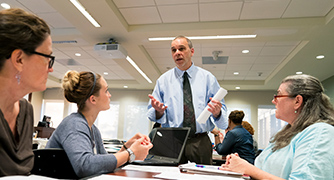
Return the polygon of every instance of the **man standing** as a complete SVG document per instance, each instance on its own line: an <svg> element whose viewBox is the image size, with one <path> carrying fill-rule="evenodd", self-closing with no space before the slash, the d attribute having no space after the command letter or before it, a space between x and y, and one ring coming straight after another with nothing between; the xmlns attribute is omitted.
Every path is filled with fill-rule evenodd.
<svg viewBox="0 0 334 180"><path fill-rule="evenodd" d="M223 100L220 102L212 99L212 98L220 88L219 84L214 76L209 72L201 68L194 65L191 59L194 53L194 49L190 40L184 36L178 36L171 42L171 51L176 67L163 74L157 81L152 95L149 95L150 101L147 114L148 118L152 121L160 123L162 127L191 127L190 137L188 139L181 162L185 164L188 160L199 164L212 164L212 145L207 133L208 132L212 131L216 124L220 128L225 130L227 126L226 107ZM207 104L208 104L209 108L208 110L212 113L204 125L196 122L196 117L197 118L205 108ZM213 102L209 104L210 100Z"/></svg>

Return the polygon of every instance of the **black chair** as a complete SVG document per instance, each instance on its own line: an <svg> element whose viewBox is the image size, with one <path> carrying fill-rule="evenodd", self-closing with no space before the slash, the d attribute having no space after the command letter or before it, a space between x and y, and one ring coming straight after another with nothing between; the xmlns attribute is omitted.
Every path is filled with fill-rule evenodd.
<svg viewBox="0 0 334 180"><path fill-rule="evenodd" d="M259 154L260 155L263 150L264 149L258 149L258 150L255 155L256 158Z"/></svg>
<svg viewBox="0 0 334 180"><path fill-rule="evenodd" d="M39 149L33 150L35 156L34 159L34 166L31 172L31 174L39 175L44 176L61 179L78 179L77 175L75 173L66 153L63 149L53 148L49 149Z"/></svg>

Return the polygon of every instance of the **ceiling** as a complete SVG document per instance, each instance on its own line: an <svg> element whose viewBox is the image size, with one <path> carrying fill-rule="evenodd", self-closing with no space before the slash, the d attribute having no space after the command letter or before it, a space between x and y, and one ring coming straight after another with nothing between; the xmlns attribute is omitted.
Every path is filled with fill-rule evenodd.
<svg viewBox="0 0 334 180"><path fill-rule="evenodd" d="M153 89L157 78L169 69L174 67L170 49L170 41L149 42L148 37L174 37L178 35L193 36L204 36L256 34L257 38L212 40L192 40L195 50L192 60L194 64L212 72L216 77L222 87L228 90L234 90L237 85L241 90L276 90L281 80L288 75L294 74L298 71L315 76L322 81L334 75L334 52L332 48L334 44L334 0L171 0L78 0L102 27L96 28L67 0L0 0L9 4L13 7L19 7L36 14L46 20L51 27L53 43L53 49L56 59L53 72L49 74L49 78L47 84L48 88L59 87L62 78L67 70L92 71L103 75L111 88L120 89L127 85L129 89ZM111 38L116 40L144 73L151 79L152 84L145 80L131 65L125 58L105 58L94 50L94 44L107 42ZM202 57L212 57L212 52L217 50L223 52L218 55L228 57L227 64L202 64ZM324 55L325 59L319 60L315 59L317 55ZM240 52L245 49L250 50L246 55ZM80 57L75 56L74 53L81 53ZM240 75L233 75L237 71ZM102 74L108 71L108 75Z"/></svg>

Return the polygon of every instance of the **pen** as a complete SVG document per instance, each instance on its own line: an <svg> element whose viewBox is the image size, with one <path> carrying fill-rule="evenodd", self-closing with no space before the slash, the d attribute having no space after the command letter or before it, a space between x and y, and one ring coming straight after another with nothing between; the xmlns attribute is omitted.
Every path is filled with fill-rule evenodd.
<svg viewBox="0 0 334 180"><path fill-rule="evenodd" d="M207 166L201 165L194 165L197 167L202 168L206 168L206 167ZM213 167L207 167L207 168L216 169ZM218 169L219 171L219 166L217 169Z"/></svg>

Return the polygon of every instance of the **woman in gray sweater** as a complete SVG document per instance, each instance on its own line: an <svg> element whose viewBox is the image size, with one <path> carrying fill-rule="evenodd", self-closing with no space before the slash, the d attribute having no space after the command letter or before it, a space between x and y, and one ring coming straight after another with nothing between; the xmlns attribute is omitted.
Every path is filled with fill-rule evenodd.
<svg viewBox="0 0 334 180"><path fill-rule="evenodd" d="M94 123L100 111L107 110L110 108L110 98L111 96L108 90L108 86L104 78L99 75L89 72L82 72L70 71L65 74L62 85L66 99L70 102L76 103L78 107L78 113L73 113L65 118L55 130L47 144L46 148L60 148L64 149L71 163L74 170L78 177L85 177L93 175L111 172L116 168L122 165L128 161L139 160L144 160L148 153L149 149L153 146L147 136L139 133L137 134L126 142L119 152L115 154L108 154L104 148L100 132Z"/></svg>

